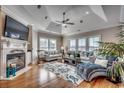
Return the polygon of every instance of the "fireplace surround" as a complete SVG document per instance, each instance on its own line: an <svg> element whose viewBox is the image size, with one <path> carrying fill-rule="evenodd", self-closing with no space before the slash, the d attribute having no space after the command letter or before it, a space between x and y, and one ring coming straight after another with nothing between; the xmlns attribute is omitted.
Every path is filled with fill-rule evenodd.
<svg viewBox="0 0 124 93"><path fill-rule="evenodd" d="M0 80L11 80L23 73L30 69L30 67L28 67L27 60L27 56L26 58L27 54L27 46L28 42L27 41L12 39L4 37L1 37L0 40L0 48L1 46L0 53ZM13 64L12 63L16 64L17 69L16 76L14 77L7 78L6 73L6 68L9 64Z"/></svg>

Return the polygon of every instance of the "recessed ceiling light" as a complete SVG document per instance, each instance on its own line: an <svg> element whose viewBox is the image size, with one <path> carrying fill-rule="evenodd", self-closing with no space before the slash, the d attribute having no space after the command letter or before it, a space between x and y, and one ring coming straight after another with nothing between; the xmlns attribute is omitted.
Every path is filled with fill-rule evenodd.
<svg viewBox="0 0 124 93"><path fill-rule="evenodd" d="M48 19L48 16L45 16L45 19Z"/></svg>
<svg viewBox="0 0 124 93"><path fill-rule="evenodd" d="M89 11L87 11L84 13L88 15L89 13Z"/></svg>
<svg viewBox="0 0 124 93"><path fill-rule="evenodd" d="M83 23L83 20L80 20L80 23Z"/></svg>

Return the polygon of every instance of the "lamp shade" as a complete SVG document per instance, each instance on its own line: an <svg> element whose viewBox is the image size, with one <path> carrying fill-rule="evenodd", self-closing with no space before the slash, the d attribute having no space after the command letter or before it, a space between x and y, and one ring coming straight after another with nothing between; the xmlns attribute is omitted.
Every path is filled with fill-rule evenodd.
<svg viewBox="0 0 124 93"><path fill-rule="evenodd" d="M65 47L61 46L61 50L64 50L64 48Z"/></svg>

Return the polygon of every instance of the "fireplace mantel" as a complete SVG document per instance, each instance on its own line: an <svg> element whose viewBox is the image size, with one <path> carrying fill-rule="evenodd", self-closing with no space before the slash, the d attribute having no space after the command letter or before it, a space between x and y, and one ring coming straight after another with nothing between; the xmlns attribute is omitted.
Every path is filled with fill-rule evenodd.
<svg viewBox="0 0 124 93"><path fill-rule="evenodd" d="M0 79L3 80L10 80L14 77L10 78L6 78L6 71L7 63L6 65L7 61L7 56L8 54L12 54L12 51L19 50L21 50L18 52L23 51L25 54L25 67L19 71L17 72L17 76L21 74L19 73L21 73L25 72L28 67L27 64L27 57L26 59L27 51L27 46L28 42L26 41L13 39L4 37L1 37L0 40L0 48L1 46L0 53Z"/></svg>

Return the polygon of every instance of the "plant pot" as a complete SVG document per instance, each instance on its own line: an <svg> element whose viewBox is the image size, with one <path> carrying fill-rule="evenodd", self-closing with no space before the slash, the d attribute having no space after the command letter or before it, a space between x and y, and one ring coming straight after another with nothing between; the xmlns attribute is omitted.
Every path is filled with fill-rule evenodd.
<svg viewBox="0 0 124 93"><path fill-rule="evenodd" d="M110 77L109 77L106 79L114 83L121 83L122 81L121 77L117 77L113 79Z"/></svg>

